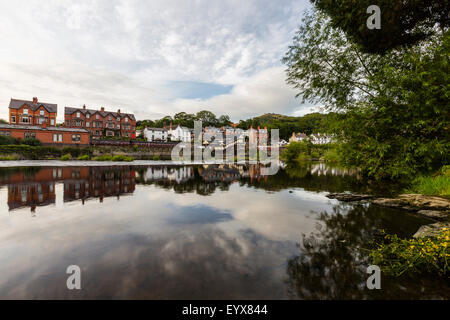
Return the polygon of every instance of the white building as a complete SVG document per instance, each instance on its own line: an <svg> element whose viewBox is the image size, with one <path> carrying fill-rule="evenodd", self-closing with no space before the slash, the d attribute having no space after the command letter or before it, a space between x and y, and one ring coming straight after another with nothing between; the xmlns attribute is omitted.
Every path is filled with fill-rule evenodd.
<svg viewBox="0 0 450 320"><path fill-rule="evenodd" d="M310 139L311 143L316 144L327 144L331 143L331 137L324 134L320 134L320 133L318 134L312 134L310 135Z"/></svg>
<svg viewBox="0 0 450 320"><path fill-rule="evenodd" d="M143 135L144 133L145 138L147 138L147 141L153 142L154 141L162 141L166 142L168 138L168 130L164 128L147 128L147 126L144 130Z"/></svg>
<svg viewBox="0 0 450 320"><path fill-rule="evenodd" d="M175 141L190 142L191 140L191 132L189 128L184 127L180 125L175 126L177 127L172 128L172 126L170 127L168 131L168 135L171 141Z"/></svg>

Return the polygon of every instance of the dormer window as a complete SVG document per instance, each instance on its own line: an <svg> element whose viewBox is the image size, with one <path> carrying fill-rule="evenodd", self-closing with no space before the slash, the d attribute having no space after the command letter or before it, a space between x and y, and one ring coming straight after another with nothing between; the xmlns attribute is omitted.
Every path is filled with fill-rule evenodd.
<svg viewBox="0 0 450 320"><path fill-rule="evenodd" d="M89 119L90 118L90 114L86 114L86 118Z"/></svg>
<svg viewBox="0 0 450 320"><path fill-rule="evenodd" d="M113 120L112 119L111 115L109 115L108 118L109 121Z"/></svg>
<svg viewBox="0 0 450 320"><path fill-rule="evenodd" d="M99 115L97 113L96 118L97 119L99 119Z"/></svg>
<svg viewBox="0 0 450 320"><path fill-rule="evenodd" d="M128 122L128 118L125 118L125 122Z"/></svg>
<svg viewBox="0 0 450 320"><path fill-rule="evenodd" d="M40 110L40 116L44 116L44 110Z"/></svg>
<svg viewBox="0 0 450 320"><path fill-rule="evenodd" d="M117 117L117 121L120 121L120 117Z"/></svg>
<svg viewBox="0 0 450 320"><path fill-rule="evenodd" d="M26 115L28 114L28 109L26 108L23 109L23 114L27 114Z"/></svg>
<svg viewBox="0 0 450 320"><path fill-rule="evenodd" d="M80 112L77 112L77 118L80 118Z"/></svg>

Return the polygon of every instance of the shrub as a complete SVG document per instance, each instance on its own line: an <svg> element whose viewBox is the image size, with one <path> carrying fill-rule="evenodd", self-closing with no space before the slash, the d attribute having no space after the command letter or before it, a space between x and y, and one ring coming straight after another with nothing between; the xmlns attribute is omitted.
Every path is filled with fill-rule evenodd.
<svg viewBox="0 0 450 320"><path fill-rule="evenodd" d="M90 160L90 159L89 155L80 155L82 156L78 156L77 159L80 160L87 161L85 160Z"/></svg>
<svg viewBox="0 0 450 320"><path fill-rule="evenodd" d="M20 141L20 143L24 145L35 146L40 146L42 145L41 141L35 138L26 138Z"/></svg>
<svg viewBox="0 0 450 320"><path fill-rule="evenodd" d="M339 154L337 150L333 148L328 150L324 153L324 158L326 162L330 162L335 163L339 162Z"/></svg>
<svg viewBox="0 0 450 320"><path fill-rule="evenodd" d="M94 161L111 161L112 157L111 155L107 154L103 155L100 155L93 158Z"/></svg>
<svg viewBox="0 0 450 320"><path fill-rule="evenodd" d="M160 160L160 156L158 155L154 155L153 158L154 161L159 161Z"/></svg>
<svg viewBox="0 0 450 320"><path fill-rule="evenodd" d="M444 166L436 175L432 176L420 176L414 179L410 187L405 191L409 193L419 193L425 195L433 195L437 196L450 197L450 166Z"/></svg>
<svg viewBox="0 0 450 320"><path fill-rule="evenodd" d="M284 152L281 155L281 159L286 162L292 162L297 161L300 154L306 154L308 150L308 148L307 143L303 142L291 142L286 148Z"/></svg>
<svg viewBox="0 0 450 320"><path fill-rule="evenodd" d="M14 155L0 156L0 161L11 161L18 160L21 158L16 154L12 154Z"/></svg>
<svg viewBox="0 0 450 320"><path fill-rule="evenodd" d="M129 156L121 155L117 155L113 156L111 160L114 161L123 161L130 162L134 160L134 158Z"/></svg>
<svg viewBox="0 0 450 320"><path fill-rule="evenodd" d="M422 273L437 274L444 276L450 276L450 270L449 258L450 254L450 228L443 228L440 234L435 237L431 237L415 239L401 239L394 235L386 235L385 238L386 243L378 244L378 248L371 251L370 254L373 264L380 266L384 273L395 276L400 276L404 274L418 274Z"/></svg>
<svg viewBox="0 0 450 320"><path fill-rule="evenodd" d="M62 156L61 156L60 160L64 161L71 160L72 158L71 154L66 154Z"/></svg>
<svg viewBox="0 0 450 320"><path fill-rule="evenodd" d="M15 138L10 136L6 136L0 135L0 145L15 145L19 144L18 140Z"/></svg>

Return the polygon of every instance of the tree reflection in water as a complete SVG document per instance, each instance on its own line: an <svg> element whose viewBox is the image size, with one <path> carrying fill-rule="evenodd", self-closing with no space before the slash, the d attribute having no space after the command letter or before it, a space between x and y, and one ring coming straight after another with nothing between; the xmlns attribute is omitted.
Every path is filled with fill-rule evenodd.
<svg viewBox="0 0 450 320"><path fill-rule="evenodd" d="M450 299L450 286L444 280L441 284L441 290L436 290L436 281L425 277L401 278L386 277L382 275L381 290L369 290L366 286L366 280L370 275L365 272L370 262L367 255L373 239L378 237L382 229L389 233L394 233L404 237L411 236L421 224L426 223L422 218L412 216L407 219L403 219L403 215L396 215L378 207L365 204L359 204L354 206L344 205L334 206L333 213L323 212L319 215L320 222L314 232L307 236L303 235L302 241L298 245L300 254L290 259L287 264L288 285L290 297L297 299L443 299Z"/></svg>

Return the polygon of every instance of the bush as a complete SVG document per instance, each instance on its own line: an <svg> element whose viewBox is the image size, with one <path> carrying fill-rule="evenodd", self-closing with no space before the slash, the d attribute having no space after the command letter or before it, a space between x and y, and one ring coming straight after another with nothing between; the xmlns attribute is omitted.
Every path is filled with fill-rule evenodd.
<svg viewBox="0 0 450 320"><path fill-rule="evenodd" d="M0 161L11 161L18 160L21 158L16 154L12 154L14 155L0 156Z"/></svg>
<svg viewBox="0 0 450 320"><path fill-rule="evenodd" d="M413 193L417 193L425 195L432 195L437 196L450 197L450 166L444 166L436 175L432 176L421 176L413 180L411 186L404 192Z"/></svg>
<svg viewBox="0 0 450 320"><path fill-rule="evenodd" d="M129 156L121 155L117 155L113 156L111 160L114 161L123 161L130 162L134 160L134 158Z"/></svg>
<svg viewBox="0 0 450 320"><path fill-rule="evenodd" d="M158 155L154 155L153 158L154 161L159 161L160 160L160 156Z"/></svg>
<svg viewBox="0 0 450 320"><path fill-rule="evenodd" d="M71 154L66 154L62 156L61 156L60 160L65 161L71 160L72 158Z"/></svg>
<svg viewBox="0 0 450 320"><path fill-rule="evenodd" d="M82 156L78 156L77 159L80 160L84 161L89 160L90 160L90 159L89 155L80 155Z"/></svg>
<svg viewBox="0 0 450 320"><path fill-rule="evenodd" d="M93 158L94 161L111 161L112 157L111 155L107 154L103 155L100 155Z"/></svg>
<svg viewBox="0 0 450 320"><path fill-rule="evenodd" d="M40 146L42 145L41 141L35 138L26 138L22 140L21 139L20 144L32 146Z"/></svg>
<svg viewBox="0 0 450 320"><path fill-rule="evenodd" d="M449 254L450 242L450 229L444 227L441 233L436 237L431 237L416 239L401 239L394 235L386 235L384 240L388 243L379 244L377 248L371 251L370 255L373 264L380 266L383 272L389 275L400 276L404 274L413 274L428 273L433 275L438 274L442 276L450 276Z"/></svg>
<svg viewBox="0 0 450 320"><path fill-rule="evenodd" d="M10 136L6 136L0 135L0 145L15 145L19 144L18 140L15 138Z"/></svg>
<svg viewBox="0 0 450 320"><path fill-rule="evenodd" d="M299 155L304 154L306 154L308 150L308 147L306 142L291 142L286 148L284 152L281 155L281 160L282 160L289 163L289 162L293 162L298 160Z"/></svg>

